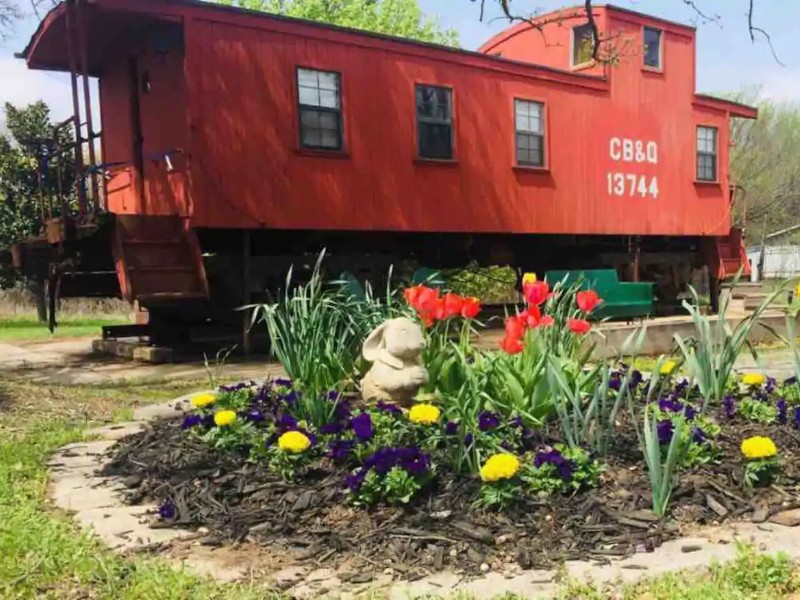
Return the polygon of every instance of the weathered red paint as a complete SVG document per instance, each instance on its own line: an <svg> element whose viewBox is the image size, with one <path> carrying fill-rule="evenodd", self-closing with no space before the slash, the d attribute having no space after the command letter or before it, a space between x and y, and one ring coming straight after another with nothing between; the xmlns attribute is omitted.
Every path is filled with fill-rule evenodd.
<svg viewBox="0 0 800 600"><path fill-rule="evenodd" d="M113 163L107 187L109 211L122 214L190 216L193 227L272 228L294 229L727 236L730 226L728 155L730 116L755 117L755 109L695 94L695 29L611 7L596 7L596 18L602 34L615 40L621 52L614 67L595 64L573 71L570 66L571 23L569 15L542 17L541 31L519 24L489 41L477 54L184 0L89 0L88 34L102 40L90 45L90 70L100 77L104 162ZM345 150L339 154L299 150L295 78L298 65L341 73ZM456 160L449 162L422 161L416 155L414 83L445 85L453 89ZM545 102L547 165L542 170L514 166L514 98ZM47 16L25 53L30 67L63 69L61 12L58 8ZM718 182L695 182L695 129L699 124L718 127ZM182 26L185 50L158 54L143 35L148 18ZM641 29L644 23L663 30L663 71L642 68ZM657 163L612 161L611 154L628 140L657 143ZM614 195L616 173L649 183L657 177L659 194ZM147 79L150 93L139 93L143 162L135 165L135 111L131 104L133 79L141 89ZM131 74L128 56L136 56L135 77Z"/></svg>

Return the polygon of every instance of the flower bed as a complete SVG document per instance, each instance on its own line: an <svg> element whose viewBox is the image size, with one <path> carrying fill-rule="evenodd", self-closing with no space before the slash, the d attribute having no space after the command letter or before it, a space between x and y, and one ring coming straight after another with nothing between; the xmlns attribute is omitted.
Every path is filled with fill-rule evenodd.
<svg viewBox="0 0 800 600"><path fill-rule="evenodd" d="M691 526L739 518L761 519L799 505L797 456L800 401L796 379L779 384L756 372L734 380L731 367L742 341L739 329L721 337L700 336L691 343L680 340L681 356L660 358L649 376L620 364L590 363L592 327L586 316L602 301L594 292L549 285L527 275L522 284L526 305L505 320L505 336L498 352L477 351L470 342L480 311L479 301L419 286L404 291L405 302L354 299L324 288L315 280L264 311L277 354L292 379L244 383L192 398L195 409L181 418L157 422L151 430L121 441L106 473L126 477L131 503L154 498L159 504L161 526L208 527L215 541L251 539L265 544L287 561L348 562L361 574L382 570L387 562L410 578L446 566L470 571L551 566L567 558L605 557L649 550ZM366 367L358 358L358 341L380 320L402 314L415 316L425 328L427 345L422 359L431 377L411 407L361 401L355 382ZM329 342L314 347L324 329L342 332L337 353ZM634 354L645 333L636 333L625 350Z"/></svg>

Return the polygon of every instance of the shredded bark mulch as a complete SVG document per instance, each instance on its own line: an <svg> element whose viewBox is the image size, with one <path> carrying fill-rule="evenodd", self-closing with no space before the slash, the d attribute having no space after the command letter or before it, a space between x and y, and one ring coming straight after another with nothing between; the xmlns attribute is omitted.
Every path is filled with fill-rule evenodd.
<svg viewBox="0 0 800 600"><path fill-rule="evenodd" d="M433 487L418 495L409 506L356 509L346 503L343 484L346 472L330 463L310 473L299 483L286 483L259 464L248 461L245 455L218 451L180 430L180 418L155 422L150 429L120 441L113 449L113 458L101 473L123 479L129 503L156 502L174 504L175 514L168 526L209 529L201 543L211 545L248 541L263 544L292 563L338 566L346 562L352 566L349 581L363 582L389 567L411 580L444 568L478 572L484 564L497 571L509 568L550 568L570 559L607 560L651 549L696 527L733 520L764 521L776 513L800 507L800 466L797 460L800 435L788 425L760 425L738 420L725 423L717 442L721 457L716 463L683 472L671 501L669 517L660 521L652 513L649 483L635 437L620 431L598 488L572 495L528 500L503 513L472 508L479 482L471 478L440 474ZM784 465L779 484L763 489L745 490L741 482L740 441L752 435L769 435L779 447ZM156 516L153 524L165 526Z"/></svg>

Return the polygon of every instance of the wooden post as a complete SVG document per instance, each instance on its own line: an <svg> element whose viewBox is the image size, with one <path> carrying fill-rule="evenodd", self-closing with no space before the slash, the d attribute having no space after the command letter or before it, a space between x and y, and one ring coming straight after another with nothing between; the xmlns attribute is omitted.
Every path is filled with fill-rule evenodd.
<svg viewBox="0 0 800 600"><path fill-rule="evenodd" d="M95 143L95 135L92 116L88 68L88 55L84 11L84 3L80 0L75 0L75 9L77 13L79 46L80 67L83 89L84 109L86 120L89 163L91 170L89 174L92 194L93 208L96 212L100 207L100 199L96 169L97 165L94 143Z"/></svg>
<svg viewBox="0 0 800 600"><path fill-rule="evenodd" d="M242 263L243 277L243 306L250 304L251 286L250 278L251 276L251 237L250 230L244 230L243 235L243 259ZM248 357L251 353L251 342L250 327L251 317L249 311L243 310L242 337L242 344L244 355Z"/></svg>
<svg viewBox="0 0 800 600"><path fill-rule="evenodd" d="M81 115L78 91L78 71L74 45L76 34L73 19L74 0L66 2L65 8L67 37L67 52L70 69L71 84L75 134L75 170L76 184L80 214L85 214L87 210L86 190L84 184L84 165L82 151L83 142L81 128ZM62 215L63 219L68 215Z"/></svg>

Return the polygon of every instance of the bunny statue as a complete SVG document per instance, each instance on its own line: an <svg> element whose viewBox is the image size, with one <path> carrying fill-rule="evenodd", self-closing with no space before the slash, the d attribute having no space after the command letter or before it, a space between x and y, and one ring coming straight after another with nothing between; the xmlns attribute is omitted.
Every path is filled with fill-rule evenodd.
<svg viewBox="0 0 800 600"><path fill-rule="evenodd" d="M364 342L362 350L363 357L373 364L361 382L362 397L367 403L382 400L408 406L420 387L428 381L428 373L422 364L421 355L425 343L420 326L410 319L402 317L388 320L373 331Z"/></svg>

